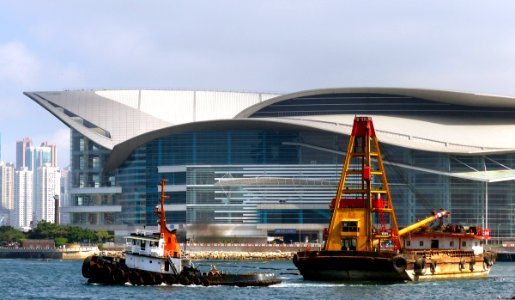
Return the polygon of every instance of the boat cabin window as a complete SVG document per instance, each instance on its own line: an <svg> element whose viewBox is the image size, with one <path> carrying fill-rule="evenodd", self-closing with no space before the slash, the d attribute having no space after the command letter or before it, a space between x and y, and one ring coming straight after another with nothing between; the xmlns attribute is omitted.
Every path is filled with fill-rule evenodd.
<svg viewBox="0 0 515 300"><path fill-rule="evenodd" d="M466 247L466 241L462 241L462 247Z"/></svg>
<svg viewBox="0 0 515 300"><path fill-rule="evenodd" d="M132 240L133 245L136 245L136 240Z"/></svg>
<svg viewBox="0 0 515 300"><path fill-rule="evenodd" d="M406 241L406 246L411 246L411 241L407 240L409 241Z"/></svg>
<svg viewBox="0 0 515 300"><path fill-rule="evenodd" d="M419 246L424 246L424 241L419 241Z"/></svg>
<svg viewBox="0 0 515 300"><path fill-rule="evenodd" d="M359 232L358 221L342 221L342 232Z"/></svg>
<svg viewBox="0 0 515 300"><path fill-rule="evenodd" d="M449 244L450 247L454 247L454 241L450 241Z"/></svg>
<svg viewBox="0 0 515 300"><path fill-rule="evenodd" d="M140 244L141 245L141 249L144 250L145 250L145 241L142 240Z"/></svg>
<svg viewBox="0 0 515 300"><path fill-rule="evenodd" d="M356 249L356 239L342 239L342 246L341 250L348 251L355 251Z"/></svg>
<svg viewBox="0 0 515 300"><path fill-rule="evenodd" d="M439 240L431 240L431 248L436 249L440 248L439 247Z"/></svg>

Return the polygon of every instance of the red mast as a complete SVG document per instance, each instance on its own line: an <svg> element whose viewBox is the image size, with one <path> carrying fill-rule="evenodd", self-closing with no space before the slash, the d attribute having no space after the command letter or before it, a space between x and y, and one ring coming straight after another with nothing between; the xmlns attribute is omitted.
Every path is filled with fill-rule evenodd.
<svg viewBox="0 0 515 300"><path fill-rule="evenodd" d="M165 213L164 206L164 200L170 196L165 195L164 190L164 186L167 181L166 179L162 179L160 184L161 188L160 209L158 209L156 213L159 215L160 234L164 241L164 256L179 257L181 256L181 252L180 247L175 234L175 230L170 231L167 226Z"/></svg>

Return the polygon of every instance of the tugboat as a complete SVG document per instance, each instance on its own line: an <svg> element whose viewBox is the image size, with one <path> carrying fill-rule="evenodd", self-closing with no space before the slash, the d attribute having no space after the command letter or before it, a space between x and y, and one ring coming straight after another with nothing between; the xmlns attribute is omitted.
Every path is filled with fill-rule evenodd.
<svg viewBox="0 0 515 300"><path fill-rule="evenodd" d="M159 217L159 231L155 232L142 230L134 233L126 237L126 248L124 252L124 257L94 255L85 259L82 266L82 275L88 279L88 283L115 284L122 284L129 283L133 285L159 285L163 283L188 285L192 284L201 285L264 286L280 283L281 279L273 273L260 273L228 274L218 271L214 265L208 273L203 273L188 259L183 257L176 236L176 230L169 230L167 226L164 207L164 199L169 198L164 192L165 178L161 182L161 193L160 206L156 207L155 212Z"/></svg>
<svg viewBox="0 0 515 300"><path fill-rule="evenodd" d="M489 237L489 231L476 227L468 227L453 225L444 225L442 220L451 214L445 210L436 211L429 217L403 229L398 228L397 222L377 138L371 117L355 117L344 164L336 195L330 205L332 215L329 226L324 232L324 246L318 251L304 250L294 255L293 262L305 280L328 281L339 281L356 280L385 282L392 281L423 281L466 278L480 278L487 277L495 260L495 253L483 250L483 244ZM429 226L437 220L441 220L435 228Z"/></svg>

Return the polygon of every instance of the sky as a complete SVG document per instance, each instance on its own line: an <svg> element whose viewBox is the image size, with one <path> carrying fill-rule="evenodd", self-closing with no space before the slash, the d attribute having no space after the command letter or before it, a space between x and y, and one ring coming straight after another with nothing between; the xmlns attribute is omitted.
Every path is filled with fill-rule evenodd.
<svg viewBox="0 0 515 300"><path fill-rule="evenodd" d="M197 1L65 0L0 0L0 113L1 159L7 162L15 162L15 142L29 136L37 146L44 141L58 145L58 165L63 168L69 164L69 129L48 112L24 95L23 91L48 91L106 89L183 89L283 93L329 87L397 87L437 89L509 96L515 96L515 1L353 1L261 0L231 1L215 0Z"/></svg>

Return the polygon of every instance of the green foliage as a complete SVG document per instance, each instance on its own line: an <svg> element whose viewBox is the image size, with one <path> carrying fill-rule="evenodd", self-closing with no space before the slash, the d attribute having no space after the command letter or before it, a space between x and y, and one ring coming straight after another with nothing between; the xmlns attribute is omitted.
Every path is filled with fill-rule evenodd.
<svg viewBox="0 0 515 300"><path fill-rule="evenodd" d="M7 244L12 242L16 242L21 243L22 240L26 239L26 237L24 233L9 226L1 226L0 229L0 242L6 243Z"/></svg>
<svg viewBox="0 0 515 300"><path fill-rule="evenodd" d="M104 242L112 238L111 234L105 230L94 231L76 226L61 225L43 221L41 221L30 233L24 233L9 226L0 226L0 240L1 244L7 244L13 242L21 243L22 240L27 239L53 239L58 247L67 243L86 243L100 241Z"/></svg>
<svg viewBox="0 0 515 300"><path fill-rule="evenodd" d="M68 239L63 237L58 237L54 239L54 241L57 247L59 247L67 244L68 243Z"/></svg>
<svg viewBox="0 0 515 300"><path fill-rule="evenodd" d="M44 221L41 221L29 234L29 239L47 239L66 238L68 242L73 243L77 243L94 242L98 240L98 232L76 226L60 225ZM100 232L104 231L106 233L101 233L100 236L110 235L105 230L101 230Z"/></svg>
<svg viewBox="0 0 515 300"><path fill-rule="evenodd" d="M99 241L104 242L110 238L113 237L105 230L98 230L96 233L96 235Z"/></svg>

